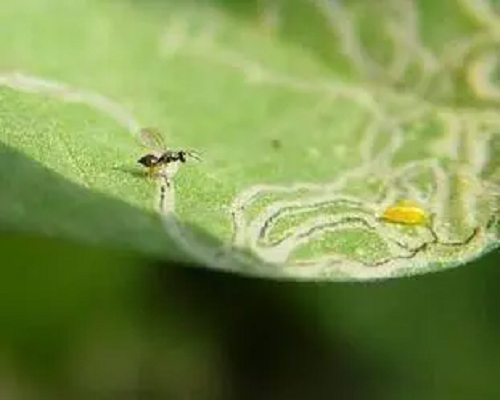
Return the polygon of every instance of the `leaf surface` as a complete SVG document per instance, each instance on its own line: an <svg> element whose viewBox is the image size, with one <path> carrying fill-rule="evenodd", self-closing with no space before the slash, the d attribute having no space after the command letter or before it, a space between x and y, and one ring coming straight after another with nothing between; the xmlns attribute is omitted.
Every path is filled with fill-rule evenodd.
<svg viewBox="0 0 500 400"><path fill-rule="evenodd" d="M7 4L0 20L4 33L0 37L2 68L0 79L1 200L0 221L6 228L75 239L87 243L125 247L148 255L195 261L209 267L255 276L291 279L356 280L379 279L417 274L464 264L499 245L498 217L500 186L500 90L499 73L500 15L493 1L449 0L441 2L400 0L366 1L259 1L242 3L223 1L92 1L33 0ZM203 159L169 167L170 186L162 179L147 179L137 160L150 151L138 140L141 127L158 127L169 149L195 149ZM379 218L391 207L398 207L399 219L410 221L410 202L432 222L414 225Z"/></svg>

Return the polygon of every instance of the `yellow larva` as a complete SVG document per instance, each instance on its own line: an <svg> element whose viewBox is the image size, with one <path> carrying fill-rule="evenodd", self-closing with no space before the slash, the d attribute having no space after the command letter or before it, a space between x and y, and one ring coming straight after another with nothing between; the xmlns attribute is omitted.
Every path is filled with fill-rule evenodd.
<svg viewBox="0 0 500 400"><path fill-rule="evenodd" d="M408 200L402 200L393 205L387 207L379 218L388 222L409 225L428 225L430 221L430 215L426 211L416 204Z"/></svg>

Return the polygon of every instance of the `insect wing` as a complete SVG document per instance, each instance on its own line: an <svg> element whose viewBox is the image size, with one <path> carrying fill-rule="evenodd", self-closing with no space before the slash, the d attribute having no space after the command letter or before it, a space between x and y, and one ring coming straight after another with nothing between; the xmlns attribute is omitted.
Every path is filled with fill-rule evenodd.
<svg viewBox="0 0 500 400"><path fill-rule="evenodd" d="M161 152L165 151L166 147L164 140L162 136L158 130L154 128L143 128L140 133L141 140L145 146L157 151Z"/></svg>

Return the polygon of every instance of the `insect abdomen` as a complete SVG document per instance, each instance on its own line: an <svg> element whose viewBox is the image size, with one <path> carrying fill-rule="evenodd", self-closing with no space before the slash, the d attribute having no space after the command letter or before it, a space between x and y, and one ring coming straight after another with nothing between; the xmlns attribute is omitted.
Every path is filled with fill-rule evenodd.
<svg viewBox="0 0 500 400"><path fill-rule="evenodd" d="M149 154L142 157L138 160L139 163L146 167L150 167L154 166L158 163L158 159L155 155L151 154Z"/></svg>

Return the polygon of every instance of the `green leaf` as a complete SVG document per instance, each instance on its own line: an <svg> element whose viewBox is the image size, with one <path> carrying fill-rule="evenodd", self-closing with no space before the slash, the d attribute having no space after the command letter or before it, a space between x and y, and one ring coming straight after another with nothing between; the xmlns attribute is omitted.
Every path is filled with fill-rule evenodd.
<svg viewBox="0 0 500 400"><path fill-rule="evenodd" d="M0 38L3 71L0 75L1 204L0 221L7 228L115 247L123 247L152 256L196 262L208 267L255 276L291 279L356 280L380 279L437 271L473 260L499 245L498 215L500 190L500 116L497 111L500 100L500 14L493 1L463 0L304 1L162 1L33 0L9 3L0 17L3 33ZM204 159L168 167L169 187L164 178L147 179L137 160L148 152L139 141L140 128L147 126L158 127L171 149L196 149ZM410 226L381 219L383 212L403 200L414 202L430 223Z"/></svg>

